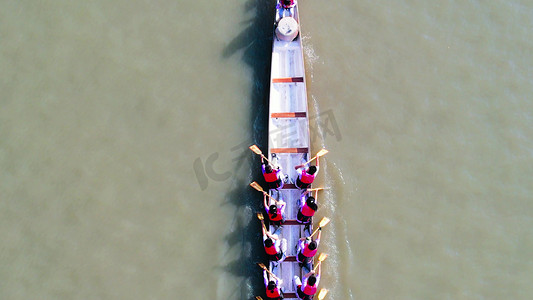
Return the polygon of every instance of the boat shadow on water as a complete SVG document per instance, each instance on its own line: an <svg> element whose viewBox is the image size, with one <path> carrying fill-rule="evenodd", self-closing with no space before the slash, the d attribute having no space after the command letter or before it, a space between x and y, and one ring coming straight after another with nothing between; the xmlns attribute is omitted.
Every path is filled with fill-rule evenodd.
<svg viewBox="0 0 533 300"><path fill-rule="evenodd" d="M252 133L252 143L256 144L263 149L267 149L268 135L268 99L270 72L275 1L255 0L249 0L244 4L242 17L246 19L239 24L243 27L241 32L225 46L222 52L222 58L227 59L234 55L242 55L241 59L251 70L252 77L242 80L251 80L251 89L248 100L250 104L249 121L248 127ZM262 211L262 199L261 194L249 187L247 179L233 181L231 190L225 195L227 199L223 205L235 205L234 222L232 230L224 237L230 250L242 248L236 259L220 266L224 271L243 279L232 295L231 299L255 299L255 295L264 295L264 287L261 269L255 264L259 262L267 263L262 244L262 240L260 223L255 217L255 212ZM244 166L244 170L251 170L252 180L258 180L262 177L259 166L259 157L252 157ZM250 157L255 154L250 152Z"/></svg>

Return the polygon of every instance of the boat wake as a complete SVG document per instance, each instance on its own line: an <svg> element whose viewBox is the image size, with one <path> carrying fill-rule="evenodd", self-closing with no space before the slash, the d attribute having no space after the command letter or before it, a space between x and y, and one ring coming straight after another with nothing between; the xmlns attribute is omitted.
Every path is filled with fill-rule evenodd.
<svg viewBox="0 0 533 300"><path fill-rule="evenodd" d="M330 254L330 258L327 263L329 267L326 270L327 277L326 281L331 293L331 298L350 299L354 299L353 293L351 289L350 275L355 265L353 252L348 239L348 228L346 220L342 214L337 214L337 209L339 204L354 197L356 190L352 187L347 187L342 171L334 162L324 159L321 163L321 168L324 173L325 182L322 184L325 188L321 209L324 216L330 217L333 221L324 232L324 241L321 243L326 247L322 250ZM317 138L313 143L314 149L326 148L324 129L318 125L323 123L320 119L320 113L319 103L314 95L311 95L311 102L316 114L315 125L316 132L312 135ZM314 51L310 45L306 52L306 58L313 64L319 56L308 56L314 55Z"/></svg>

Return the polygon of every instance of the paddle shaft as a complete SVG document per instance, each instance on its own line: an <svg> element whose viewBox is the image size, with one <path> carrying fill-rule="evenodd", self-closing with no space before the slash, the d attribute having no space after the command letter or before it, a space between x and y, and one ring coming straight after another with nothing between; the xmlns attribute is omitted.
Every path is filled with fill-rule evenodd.
<svg viewBox="0 0 533 300"><path fill-rule="evenodd" d="M321 227L320 227L316 229L315 229L311 235L308 237L311 238L319 231Z"/></svg>
<svg viewBox="0 0 533 300"><path fill-rule="evenodd" d="M304 163L303 165L305 165L311 162L321 156L326 155L324 154L328 153L328 150L324 149L321 150L310 160Z"/></svg>
<svg viewBox="0 0 533 300"><path fill-rule="evenodd" d="M271 275L273 277L277 280L281 280L275 275L267 268L266 267L264 264L260 263L258 265Z"/></svg>
<svg viewBox="0 0 533 300"><path fill-rule="evenodd" d="M279 204L279 201L274 198L267 193L268 192L263 191L264 195L268 196L268 197L274 201L276 205Z"/></svg>
<svg viewBox="0 0 533 300"><path fill-rule="evenodd" d="M319 227L313 231L313 233L309 236L310 238L314 236L319 230L330 222L330 219L325 217L320 221L319 226Z"/></svg>
<svg viewBox="0 0 533 300"><path fill-rule="evenodd" d="M320 265L322 261L319 261L315 267L314 266L313 271L317 271L316 270Z"/></svg>

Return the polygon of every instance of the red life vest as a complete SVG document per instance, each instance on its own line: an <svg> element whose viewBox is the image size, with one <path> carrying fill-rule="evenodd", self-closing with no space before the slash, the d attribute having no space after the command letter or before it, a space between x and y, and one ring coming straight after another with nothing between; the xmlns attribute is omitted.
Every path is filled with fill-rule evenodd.
<svg viewBox="0 0 533 300"><path fill-rule="evenodd" d="M301 209L301 212L304 216L311 217L314 215L315 211L310 208L307 204L304 204Z"/></svg>
<svg viewBox="0 0 533 300"><path fill-rule="evenodd" d="M265 247L265 250L268 255L276 255L278 254L277 250L275 246L275 244L274 244L270 247Z"/></svg>
<svg viewBox="0 0 533 300"><path fill-rule="evenodd" d="M269 213L269 219L272 221L280 221L282 220L282 216L281 213L277 213L275 217L274 218L272 213Z"/></svg>
<svg viewBox="0 0 533 300"><path fill-rule="evenodd" d="M302 292L307 295L311 296L315 294L317 291L317 287L315 282L315 285L311 286L309 285L305 285L305 287L303 287Z"/></svg>
<svg viewBox="0 0 533 300"><path fill-rule="evenodd" d="M295 5L294 0L290 0L289 4L284 3L287 1L283 0L279 1L281 2L283 8L290 8L294 6Z"/></svg>
<svg viewBox="0 0 533 300"><path fill-rule="evenodd" d="M278 179L277 173L278 172L274 171L270 173L263 173L264 178L266 182L276 182Z"/></svg>
<svg viewBox="0 0 533 300"><path fill-rule="evenodd" d="M269 298L273 298L277 299L281 296L278 288L277 287L273 289L275 290L269 290L267 287L266 292L266 296Z"/></svg>
<svg viewBox="0 0 533 300"><path fill-rule="evenodd" d="M309 245L306 245L303 250L302 253L305 257L311 258L312 257L317 253L318 249L311 250L309 249Z"/></svg>
<svg viewBox="0 0 533 300"><path fill-rule="evenodd" d="M313 175L306 173L305 169L303 170L302 171L302 175L301 173L300 180L301 182L307 184L311 184L314 180L316 175L316 171Z"/></svg>

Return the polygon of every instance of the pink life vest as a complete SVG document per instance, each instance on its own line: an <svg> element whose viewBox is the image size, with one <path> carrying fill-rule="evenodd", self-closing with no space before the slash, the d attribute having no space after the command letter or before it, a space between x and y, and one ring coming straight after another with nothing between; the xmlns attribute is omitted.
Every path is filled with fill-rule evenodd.
<svg viewBox="0 0 533 300"><path fill-rule="evenodd" d="M306 284L304 288L303 286L302 292L307 295L311 296L314 295L317 291L317 287L315 282L315 285L311 286Z"/></svg>
<svg viewBox="0 0 533 300"><path fill-rule="evenodd" d="M301 209L301 212L304 216L311 217L314 215L315 211L310 208L307 204L304 204Z"/></svg>
<svg viewBox="0 0 533 300"><path fill-rule="evenodd" d="M303 250L302 253L305 257L311 258L312 257L317 253L318 249L311 250L309 249L309 245L306 245Z"/></svg>
<svg viewBox="0 0 533 300"><path fill-rule="evenodd" d="M316 171L313 175L306 173L305 169L303 170L302 171L302 175L301 173L300 180L301 182L307 184L311 184L314 180L316 175Z"/></svg>

